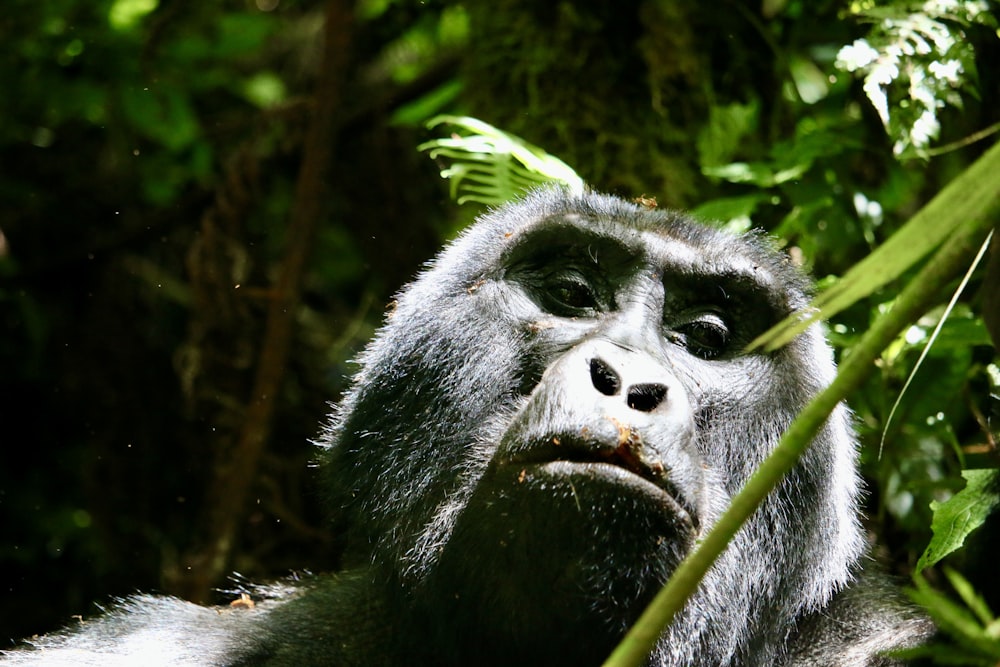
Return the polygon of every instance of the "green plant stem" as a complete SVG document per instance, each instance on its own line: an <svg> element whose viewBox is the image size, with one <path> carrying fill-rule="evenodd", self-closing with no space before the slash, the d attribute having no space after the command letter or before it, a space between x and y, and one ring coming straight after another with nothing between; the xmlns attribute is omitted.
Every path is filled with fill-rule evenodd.
<svg viewBox="0 0 1000 667"><path fill-rule="evenodd" d="M678 567L674 574L605 663L605 667L637 667L644 664L657 639L698 586L706 573L745 521L797 462L837 404L864 381L880 353L911 323L937 302L940 289L967 266L985 238L998 207L998 198L995 193L987 206L983 206L972 219L956 221L946 218L940 223L954 226L955 230L932 259L900 293L892 309L877 320L843 361L833 382L810 402L789 427L772 453L762 464L734 499L727 510L697 548ZM967 172L955 179L963 180Z"/></svg>

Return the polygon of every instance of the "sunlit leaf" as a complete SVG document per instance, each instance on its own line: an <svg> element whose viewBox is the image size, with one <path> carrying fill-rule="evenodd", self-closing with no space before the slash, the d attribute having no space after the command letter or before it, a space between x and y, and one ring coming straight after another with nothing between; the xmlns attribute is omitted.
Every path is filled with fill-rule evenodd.
<svg viewBox="0 0 1000 667"><path fill-rule="evenodd" d="M115 0L111 6L108 16L108 20L111 26L117 30L125 30L131 28L156 9L158 5L158 0Z"/></svg>
<svg viewBox="0 0 1000 667"><path fill-rule="evenodd" d="M968 88L969 81L975 79L975 61L973 49L965 33L965 28L974 23L993 23L987 4L978 0L957 0L950 2L925 2L915 11L910 12L905 5L899 4L859 10L857 14L872 22L871 33L840 49L836 62L837 68L863 76L863 89L894 143L894 153L898 156L923 154L940 132L939 111L946 106L959 106L962 102L958 91Z"/></svg>
<svg viewBox="0 0 1000 667"><path fill-rule="evenodd" d="M986 519L1000 504L1000 491L997 487L998 472L994 470L966 470L961 474L967 481L966 487L944 503L931 503L934 514L932 525L933 537L916 565L917 571L930 567L946 556L962 546L967 536L983 524Z"/></svg>
<svg viewBox="0 0 1000 667"><path fill-rule="evenodd" d="M287 96L287 91L283 80L273 72L259 72L245 81L242 87L243 93L247 99L260 108L267 108L283 102Z"/></svg>
<svg viewBox="0 0 1000 667"><path fill-rule="evenodd" d="M435 127L444 124L454 125L465 133L427 142L418 148L427 151L434 160L442 159L447 166L440 172L442 177L450 180L452 196L460 203L473 202L489 205L499 205L534 187L551 182L561 183L573 191L580 192L584 186L582 179L567 165L557 158L515 136L502 131L480 120L468 117L440 116L429 121L428 126Z"/></svg>

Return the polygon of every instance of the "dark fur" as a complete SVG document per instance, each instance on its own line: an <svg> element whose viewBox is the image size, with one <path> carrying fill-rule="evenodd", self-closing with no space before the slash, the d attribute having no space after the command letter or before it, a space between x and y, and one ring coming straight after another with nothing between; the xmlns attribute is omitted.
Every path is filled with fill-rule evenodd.
<svg viewBox="0 0 1000 667"><path fill-rule="evenodd" d="M148 664L374 665L599 665L697 539L716 519L804 404L834 376L831 354L816 326L775 354L741 352L754 336L808 301L804 281L795 269L758 236L732 237L692 223L675 213L647 210L611 197L589 194L577 198L551 189L483 216L399 295L396 307L362 358L361 370L322 440L329 490L350 544L345 572L266 591L255 609L212 610L165 598L137 597L78 629L30 641L36 650L10 652L1 663L102 665L139 656ZM846 409L838 409L797 467L742 529L650 658L653 665L883 665L879 652L915 644L929 632L928 623L873 577L857 579L865 549L858 521L856 454ZM659 392L645 408L628 406ZM601 368L618 377L605 386Z"/></svg>

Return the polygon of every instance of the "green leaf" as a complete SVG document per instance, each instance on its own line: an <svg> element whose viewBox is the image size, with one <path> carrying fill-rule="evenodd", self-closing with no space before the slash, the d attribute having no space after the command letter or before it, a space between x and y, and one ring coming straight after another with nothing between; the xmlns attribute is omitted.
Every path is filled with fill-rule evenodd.
<svg viewBox="0 0 1000 667"><path fill-rule="evenodd" d="M994 665L1000 656L1000 643L989 634L989 629L979 622L978 613L973 613L970 609L950 599L947 595L933 589L922 576L917 575L914 580L916 588L907 591L911 598L926 610L939 630L957 641L958 646L952 647L937 643L920 653L939 655L948 654L949 659L936 664L953 664Z"/></svg>
<svg viewBox="0 0 1000 667"><path fill-rule="evenodd" d="M743 142L744 138L754 130L757 123L758 106L755 102L746 105L736 104L710 107L708 123L699 133L696 143L699 156L699 161L703 168L714 167L731 162Z"/></svg>
<svg viewBox="0 0 1000 667"><path fill-rule="evenodd" d="M752 184L762 188L769 188L801 177L811 167L811 162L804 162L784 168L778 168L770 164L759 162L750 163L742 162L735 162L715 167L703 167L702 171L707 176L724 180L734 183Z"/></svg>
<svg viewBox="0 0 1000 667"><path fill-rule="evenodd" d="M158 7L158 0L115 0L109 9L108 18L109 23L115 30L126 30L133 27Z"/></svg>
<svg viewBox="0 0 1000 667"><path fill-rule="evenodd" d="M958 318L952 316L944 326L935 342L935 348L941 351L946 351L951 349L966 350L974 346L986 346L992 344L992 340L981 318L969 316Z"/></svg>
<svg viewBox="0 0 1000 667"><path fill-rule="evenodd" d="M933 537L916 565L917 572L933 565L950 553L961 547L966 537L983 524L985 520L1000 503L1000 493L997 486L998 470L967 470L962 472L962 476L968 481L965 488L943 503L932 502L931 507L934 513L932 524Z"/></svg>
<svg viewBox="0 0 1000 667"><path fill-rule="evenodd" d="M718 221L724 224L725 228L734 233L746 232L751 227L751 216L760 204L768 200L768 196L763 193L757 193L744 196L721 198L706 202L694 209L691 213L697 218L707 221Z"/></svg>
<svg viewBox="0 0 1000 667"><path fill-rule="evenodd" d="M463 88L463 83L458 79L452 79L410 102L401 106L393 112L390 121L391 125L410 126L421 125L429 118L441 112L443 108L453 103Z"/></svg>
<svg viewBox="0 0 1000 667"><path fill-rule="evenodd" d="M813 104L825 98L829 92L829 77L811 60L792 54L789 61L789 72L800 99L807 104Z"/></svg>
<svg viewBox="0 0 1000 667"><path fill-rule="evenodd" d="M971 583L955 570L945 567L944 573L953 587L970 610L977 616L984 627L994 622L995 619L991 611L983 598L976 593Z"/></svg>
<svg viewBox="0 0 1000 667"><path fill-rule="evenodd" d="M121 94L122 108L128 120L140 133L173 151L185 148L197 138L200 129L196 115L185 92L170 87L146 87L142 88L130 87L123 90Z"/></svg>
<svg viewBox="0 0 1000 667"><path fill-rule="evenodd" d="M240 12L223 15L219 21L217 34L213 40L216 58L229 58L246 54L255 53L262 49L267 39L275 28L276 24L266 13L248 13Z"/></svg>
<svg viewBox="0 0 1000 667"><path fill-rule="evenodd" d="M487 205L498 205L544 183L560 183L575 191L583 191L583 180L565 163L541 149L475 118L450 116L439 116L428 122L428 128L444 124L454 125L466 133L425 142L417 148L428 151L432 159L443 159L447 166L441 172L441 176L451 181L451 195L461 204L471 201Z"/></svg>
<svg viewBox="0 0 1000 667"><path fill-rule="evenodd" d="M281 103L287 98L287 91L284 81L275 73L271 71L263 71L255 74L242 83L242 92L245 98L258 107L265 109Z"/></svg>

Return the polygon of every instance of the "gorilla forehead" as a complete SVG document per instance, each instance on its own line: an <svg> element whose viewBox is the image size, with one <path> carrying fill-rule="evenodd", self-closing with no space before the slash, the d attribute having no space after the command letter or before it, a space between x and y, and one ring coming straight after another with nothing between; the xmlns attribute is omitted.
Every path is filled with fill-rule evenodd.
<svg viewBox="0 0 1000 667"><path fill-rule="evenodd" d="M602 244L617 245L629 256L659 272L670 275L698 276L702 283L716 282L721 286L742 284L764 298L775 312L784 315L807 305L810 292L808 284L799 270L765 238L755 234L736 235L720 231L675 211L647 208L612 196L589 192L575 196L556 187L533 191L519 201L494 210L483 216L444 252L437 263L461 272L460 281L468 283L487 277L510 262L510 257L525 247L538 248L539 244L557 246L571 238L578 245L593 240L595 253Z"/></svg>

